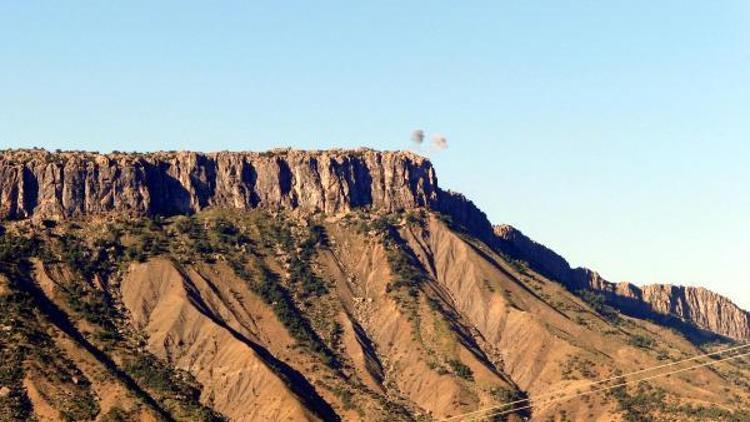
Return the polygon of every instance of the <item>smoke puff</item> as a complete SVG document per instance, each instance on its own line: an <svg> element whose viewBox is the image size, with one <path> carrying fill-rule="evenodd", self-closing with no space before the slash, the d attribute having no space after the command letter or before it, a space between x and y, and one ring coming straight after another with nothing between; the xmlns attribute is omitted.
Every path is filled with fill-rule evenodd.
<svg viewBox="0 0 750 422"><path fill-rule="evenodd" d="M420 145L423 143L425 136L424 131L420 129L418 129L413 131L410 138L413 143Z"/></svg>
<svg viewBox="0 0 750 422"><path fill-rule="evenodd" d="M447 148L448 144L447 140L443 135L439 134L434 134L432 137L432 144L435 149L439 150L443 150Z"/></svg>

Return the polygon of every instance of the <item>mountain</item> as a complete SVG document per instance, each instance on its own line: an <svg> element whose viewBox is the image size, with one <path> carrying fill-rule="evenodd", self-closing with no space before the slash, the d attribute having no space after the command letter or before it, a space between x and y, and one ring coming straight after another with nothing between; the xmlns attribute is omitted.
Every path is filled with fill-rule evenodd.
<svg viewBox="0 0 750 422"><path fill-rule="evenodd" d="M648 285L640 287L627 282L617 283L609 282L600 277L596 272L583 268L572 269L566 260L548 248L530 239L517 229L507 225L501 225L494 228L500 248L514 258L527 262L541 273L561 282L572 291L589 291L603 294L608 304L633 317L655 319L668 324L682 325L686 323L709 332L742 341L750 341L750 314L737 306L728 299L704 288L667 285Z"/></svg>
<svg viewBox="0 0 750 422"><path fill-rule="evenodd" d="M431 162L415 154L362 149L321 151L278 150L264 153L97 153L18 150L0 152L0 420L406 420L437 420L559 390L577 391L593 380L613 377L733 345L743 337L740 309L711 292L662 287L644 288L614 286L587 270L572 270L562 258L507 226L493 227L485 215L462 195L440 189ZM507 412L493 420L585 421L594 420L749 420L750 371L745 360L603 391L580 399Z"/></svg>

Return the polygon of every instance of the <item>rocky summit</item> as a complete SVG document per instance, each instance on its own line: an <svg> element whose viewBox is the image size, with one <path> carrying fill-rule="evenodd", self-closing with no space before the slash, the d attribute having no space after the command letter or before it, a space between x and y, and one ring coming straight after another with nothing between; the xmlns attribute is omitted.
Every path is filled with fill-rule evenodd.
<svg viewBox="0 0 750 422"><path fill-rule="evenodd" d="M316 151L111 153L55 152L34 149L0 151L0 420L195 421L321 420L326 421L532 420L537 421L750 421L750 369L747 358L622 384L595 384L607 387L564 401L555 398L586 392L597 380L633 381L627 375L736 346L750 340L748 314L727 299L705 289L664 285L644 286L606 281L592 270L571 268L564 258L510 226L492 226L486 215L462 195L441 189L430 160L408 152L381 152L368 149Z"/></svg>

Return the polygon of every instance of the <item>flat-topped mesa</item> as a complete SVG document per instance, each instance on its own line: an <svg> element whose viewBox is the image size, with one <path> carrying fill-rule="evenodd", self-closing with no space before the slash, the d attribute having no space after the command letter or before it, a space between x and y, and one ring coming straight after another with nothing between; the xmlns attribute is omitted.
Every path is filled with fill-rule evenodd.
<svg viewBox="0 0 750 422"><path fill-rule="evenodd" d="M7 150L0 152L0 220L23 219L58 219L111 212L170 215L191 213L209 207L245 209L261 208L336 213L360 207L389 211L435 205L438 200L437 178L431 163L425 158L409 152L381 152L368 149L344 150L302 151L287 149L264 152L227 152L205 153L189 152L119 153L103 154L84 152L52 152L35 150Z"/></svg>

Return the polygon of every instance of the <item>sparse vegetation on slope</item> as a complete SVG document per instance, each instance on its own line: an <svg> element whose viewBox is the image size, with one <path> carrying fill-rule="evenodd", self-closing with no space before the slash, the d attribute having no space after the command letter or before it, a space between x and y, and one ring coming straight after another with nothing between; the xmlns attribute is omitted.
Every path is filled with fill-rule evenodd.
<svg viewBox="0 0 750 422"><path fill-rule="evenodd" d="M165 255L173 257L184 265L200 262L212 263L222 261L229 264L238 277L246 281L252 290L264 300L301 346L320 357L326 365L334 367L338 365L335 355L321 339L298 307L328 292L327 286L310 268L316 248L325 244L325 234L321 226L311 225L305 230L304 236L300 242L292 231L292 221L281 216L273 216L261 211L246 213L239 218L229 219L225 212L218 210L198 216L178 216L170 218L158 218L156 223L147 222L136 225L137 230L128 234L131 239L130 249L141 251L138 257L143 260L150 256ZM289 283L285 283L281 276L271 269L264 261L268 256L275 256L280 251L289 269Z"/></svg>
<svg viewBox="0 0 750 422"><path fill-rule="evenodd" d="M606 300L603 294L588 290L581 290L576 293L601 316L611 323L616 324L621 323L621 317L618 311L614 308L606 304Z"/></svg>
<svg viewBox="0 0 750 422"><path fill-rule="evenodd" d="M120 283L140 263L162 262L178 276L170 294L185 294L160 302L164 286L154 288L137 313L165 312L182 318L187 307L243 345L230 353L255 353L285 386L302 385L312 398L301 406L348 419L429 419L524 398L523 391L542 378L552 386L576 380L595 379L614 370L626 371L696 352L677 333L621 315L607 305L599 293L581 292L585 303L520 262L508 260L465 232L456 235L433 222L442 220L426 212L374 213L355 212L337 219L259 210L241 213L214 209L192 215L153 218L114 216L97 221L65 221L45 225L13 224L0 239L0 267L7 280L0 284L1 307L11 309L0 318L1 357L9 363L0 370L0 413L11 418L24 418L35 411L23 382L33 379L53 407L68 419L131 420L149 408L135 392L120 405L105 407L94 392L104 378L116 383L120 376L106 368L93 377L58 347L34 301L26 302L13 287L12 270L23 261L27 278L35 272L29 264L42 261L49 280L35 281L91 344L109 359L169 416L178 420L218 420L221 416L212 409L220 400L214 393L222 373L193 378L203 363L188 363L189 374L174 367L183 354L195 353L191 327L164 325L164 349L154 348L148 332L133 328L132 310L122 303ZM594 398L563 404L557 413L571 420L617 412L628 420L743 420L748 373L740 364L729 371L703 371L694 381L676 378L611 393L608 402ZM416 378L439 385L450 399L418 401ZM39 344L60 358L28 353L24 348ZM451 237L450 254L441 256L437 236ZM201 344L203 357L224 351L221 345ZM718 401L728 409L690 401L691 396ZM548 350L533 345L537 336L555 345ZM402 316L382 315L385 302ZM160 308L181 297L179 308ZM77 401L62 392L78 391ZM537 364L553 357L557 365ZM29 330L23 337L15 328ZM277 323L281 330L266 331Z"/></svg>
<svg viewBox="0 0 750 422"><path fill-rule="evenodd" d="M97 401L91 390L91 382L66 356L56 345L48 333L49 325L29 295L18 283L29 283L24 273L28 270L25 259L33 253L36 242L10 235L3 235L0 244L4 245L0 261L0 334L0 385L7 390L0 398L0 415L2 420L25 420L31 418L31 404L23 383L32 382L53 408L57 410L62 420L92 420L99 412ZM9 244L18 248L11 251L7 248Z"/></svg>
<svg viewBox="0 0 750 422"><path fill-rule="evenodd" d="M9 274L20 283L34 283L29 277L32 269L28 259L33 257L42 259L46 266L63 270L55 273L55 289L75 320L83 319L99 330L91 334L81 330L91 342L102 346L102 356L107 354L119 360L141 361L150 358L136 347L137 339L123 338L117 329L124 324L105 284L94 287L93 280L105 281L116 272L122 258L118 232L83 237L77 224L67 228L64 235L44 236L4 236L0 243L9 247L0 247L2 274ZM11 373L36 381L36 389L59 414L61 420L91 420L99 413L98 399L91 391L91 382L63 352L55 346L54 341L47 333L50 329L47 320L55 315L38 315L40 308L23 289L11 288L12 294L1 299L9 301L2 314L16 324L23 322L25 327L13 327L9 331L24 335L23 339L16 337L6 343L10 346L2 348L2 355L9 354L7 362L15 362ZM149 376L163 376L164 382L157 390L148 381L152 379L133 376L139 386L154 393L157 401L161 402L172 417L203 421L220 420L218 415L199 403L198 390L172 376L166 377L173 369L152 359L153 366L148 372ZM21 414L28 399L18 395L18 386L9 397L17 399L18 409L14 414ZM26 357L20 361L12 356L19 354ZM110 374L114 379L121 375ZM109 416L118 417L116 412Z"/></svg>

